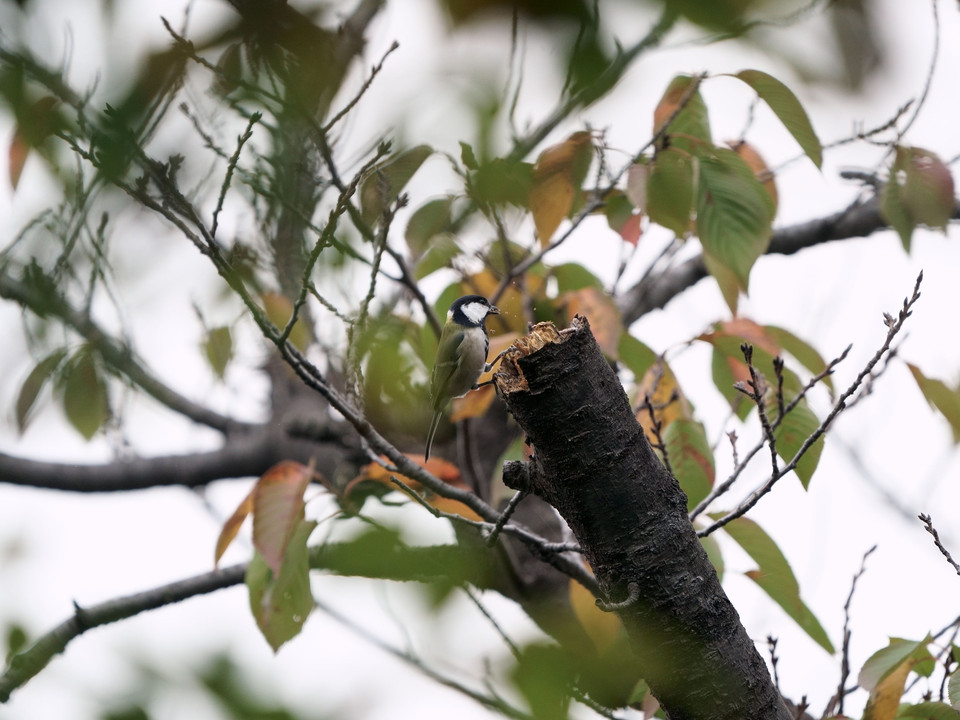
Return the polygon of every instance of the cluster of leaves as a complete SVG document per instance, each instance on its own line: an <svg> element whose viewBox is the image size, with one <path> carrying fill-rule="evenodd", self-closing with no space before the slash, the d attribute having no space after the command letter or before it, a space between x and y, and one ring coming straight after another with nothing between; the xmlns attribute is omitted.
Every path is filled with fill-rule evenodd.
<svg viewBox="0 0 960 720"><path fill-rule="evenodd" d="M933 676L938 666L937 658L928 649L934 639L929 636L919 641L893 638L887 647L877 651L865 662L858 676L858 685L870 694L862 720L892 720L896 718L915 718L919 720L944 720L956 718L960 708L960 675L957 671L956 657L960 657L960 647L950 643L938 654L943 658L942 679L935 700L932 692L926 693L923 701L915 703L901 702L911 674L917 680Z"/></svg>

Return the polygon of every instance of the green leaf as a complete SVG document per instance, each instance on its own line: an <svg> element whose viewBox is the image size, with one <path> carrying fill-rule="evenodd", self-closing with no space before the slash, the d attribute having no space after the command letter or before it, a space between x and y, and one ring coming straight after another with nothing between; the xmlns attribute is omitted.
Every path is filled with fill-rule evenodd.
<svg viewBox="0 0 960 720"><path fill-rule="evenodd" d="M508 203L520 207L527 207L531 188L533 184L533 167L531 163L510 161L499 158L495 158L479 167L471 176L470 195L481 207Z"/></svg>
<svg viewBox="0 0 960 720"><path fill-rule="evenodd" d="M603 282L582 265L575 263L565 263L551 269L550 274L556 279L558 294L579 290L588 287L603 289Z"/></svg>
<svg viewBox="0 0 960 720"><path fill-rule="evenodd" d="M362 183L360 195L361 201L361 213L364 220L369 223L376 221L384 210L397 199L404 188L422 164L434 152L429 145L419 145L394 155L373 168Z"/></svg>
<svg viewBox="0 0 960 720"><path fill-rule="evenodd" d="M420 280L441 269L451 266L451 261L462 252L454 236L447 234L440 234L433 237L426 251L417 262L414 269L415 279Z"/></svg>
<svg viewBox="0 0 960 720"><path fill-rule="evenodd" d="M911 641L898 638L891 638L888 646L874 653L864 664L858 676L858 683L860 687L868 691L872 691L888 676L905 662L915 662L928 659L930 654L926 647L932 640L929 635L921 641Z"/></svg>
<svg viewBox="0 0 960 720"><path fill-rule="evenodd" d="M466 168L470 170L476 170L479 166L475 153L471 145L463 141L460 141L461 153L461 160Z"/></svg>
<svg viewBox="0 0 960 720"><path fill-rule="evenodd" d="M713 454L702 423L681 418L669 423L663 433L663 439L674 475L688 498L688 509L695 507L709 492L713 486L715 478L715 467Z"/></svg>
<svg viewBox="0 0 960 720"><path fill-rule="evenodd" d="M317 522L301 520L291 538L278 575L272 571L259 553L255 554L247 567L246 579L251 609L262 634L275 652L287 641L298 635L314 604L310 589L307 541Z"/></svg>
<svg viewBox="0 0 960 720"><path fill-rule="evenodd" d="M560 720L567 717L570 695L570 688L575 676L575 670L570 658L559 646L537 643L523 648L511 673L511 679L526 701L534 718L538 720Z"/></svg>
<svg viewBox="0 0 960 720"><path fill-rule="evenodd" d="M61 364L67 353L64 349L58 349L37 363L22 384L16 401L15 414L18 430L20 434L24 432L30 420L31 412L42 389Z"/></svg>
<svg viewBox="0 0 960 720"><path fill-rule="evenodd" d="M960 443L960 388L952 389L940 380L929 378L915 365L907 363L907 366L910 370L922 393L930 405L938 410L947 419L953 434L954 444Z"/></svg>
<svg viewBox="0 0 960 720"><path fill-rule="evenodd" d="M905 251L910 252L912 233L917 224L910 216L903 204L902 197L902 188L899 182L894 166L889 180L884 186L880 201L880 214L893 229L897 231Z"/></svg>
<svg viewBox="0 0 960 720"><path fill-rule="evenodd" d="M704 144L708 145L712 144L708 110L699 90L695 90L690 94L691 83L695 82L695 77L680 75L673 78L654 111L654 134L658 134L668 121L669 145L692 152L697 147ZM686 104L680 107L686 97Z"/></svg>
<svg viewBox="0 0 960 720"><path fill-rule="evenodd" d="M960 714L957 710L943 702L929 701L910 705L904 705L900 707L897 718L909 718L912 720L960 720Z"/></svg>
<svg viewBox="0 0 960 720"><path fill-rule="evenodd" d="M637 383L644 377L648 370L657 360L657 354L645 344L625 331L620 336L618 347L618 359L632 372Z"/></svg>
<svg viewBox="0 0 960 720"><path fill-rule="evenodd" d="M747 291L750 271L755 262L769 247L774 209L772 199L746 163L732 150L717 147L711 156L700 157L700 166L697 205L697 232L704 249L714 259L734 272L741 289Z"/></svg>
<svg viewBox="0 0 960 720"><path fill-rule="evenodd" d="M951 706L956 710L960 711L960 672L955 668L953 673L949 677L947 685L948 696ZM960 657L960 653L954 645L954 658Z"/></svg>
<svg viewBox="0 0 960 720"><path fill-rule="evenodd" d="M757 70L744 70L734 76L751 87L761 99L765 101L784 126L818 168L822 166L822 146L802 105L790 89L780 81L768 74Z"/></svg>
<svg viewBox="0 0 960 720"><path fill-rule="evenodd" d="M723 530L748 553L758 566L757 570L747 572L746 575L759 585L809 636L829 653L833 653L834 649L825 631L815 616L800 598L798 583L786 559L772 538L754 522L744 517L740 517L723 526ZM723 514L711 514L715 518L719 518Z"/></svg>
<svg viewBox="0 0 960 720"><path fill-rule="evenodd" d="M820 421L809 407L804 399L789 412L774 432L777 454L786 462L790 462L810 435L819 427ZM824 443L824 437L820 436L806 451L798 462L794 471L806 490L817 467ZM765 399L767 416L771 423L775 421L779 415L775 389L771 388ZM792 393L784 392L784 403L785 407L796 396Z"/></svg>
<svg viewBox="0 0 960 720"><path fill-rule="evenodd" d="M682 150L670 148L658 152L650 167L650 173L646 186L646 208L651 221L669 229L679 237L685 237L689 232L694 199L694 167L693 156Z"/></svg>
<svg viewBox="0 0 960 720"><path fill-rule="evenodd" d="M209 330L203 347L205 355L211 367L218 378L223 379L226 368L233 356L231 329L227 326L221 326Z"/></svg>
<svg viewBox="0 0 960 720"><path fill-rule="evenodd" d="M631 202L621 191L613 191L605 202L604 211L609 227L620 235L623 240L635 246L639 243L641 232L640 222L642 215L635 212Z"/></svg>
<svg viewBox="0 0 960 720"><path fill-rule="evenodd" d="M108 393L105 381L97 364L93 352L88 348L83 348L75 354L66 367L62 378L63 406L68 421L87 440L91 439L109 418L109 404Z"/></svg>
<svg viewBox="0 0 960 720"><path fill-rule="evenodd" d="M414 212L409 221L405 233L405 238L408 246L414 258L418 258L432 246L431 242L435 236L445 233L449 228L451 223L451 207L454 199L449 196L428 201Z"/></svg>

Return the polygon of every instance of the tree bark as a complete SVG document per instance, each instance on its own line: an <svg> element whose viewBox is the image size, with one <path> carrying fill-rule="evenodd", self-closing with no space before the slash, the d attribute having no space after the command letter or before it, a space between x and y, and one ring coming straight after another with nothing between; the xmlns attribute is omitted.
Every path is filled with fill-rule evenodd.
<svg viewBox="0 0 960 720"><path fill-rule="evenodd" d="M791 716L782 701L762 658L744 629L688 519L686 496L651 448L619 381L594 340L587 320L579 316L561 333L549 323L538 325L506 356L496 386L536 452L528 463L507 463L503 480L512 487L534 493L554 506L572 529L611 606L625 627L645 679L671 720L730 720L755 719L788 720Z"/></svg>

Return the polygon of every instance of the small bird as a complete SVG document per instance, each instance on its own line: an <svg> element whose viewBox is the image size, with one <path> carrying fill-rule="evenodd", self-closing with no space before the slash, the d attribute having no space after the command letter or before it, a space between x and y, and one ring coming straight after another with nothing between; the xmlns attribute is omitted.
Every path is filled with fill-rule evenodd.
<svg viewBox="0 0 960 720"><path fill-rule="evenodd" d="M465 396L470 390L478 388L477 381L482 373L489 370L496 361L488 364L486 360L489 349L489 340L485 323L487 316L500 313L498 308L490 304L486 298L478 295L466 295L454 301L450 307L439 341L431 383L431 394L433 414L426 442L425 459L429 459L432 444L445 407L452 398Z"/></svg>

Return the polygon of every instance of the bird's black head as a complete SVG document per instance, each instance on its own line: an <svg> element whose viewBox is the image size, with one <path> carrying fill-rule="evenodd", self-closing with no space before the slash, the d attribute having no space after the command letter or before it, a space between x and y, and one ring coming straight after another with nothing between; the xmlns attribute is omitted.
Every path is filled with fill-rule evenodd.
<svg viewBox="0 0 960 720"><path fill-rule="evenodd" d="M489 303L487 299L478 295L466 295L453 302L448 313L448 318L460 325L468 327L478 327L483 326L487 316L491 314L499 314L499 309Z"/></svg>

